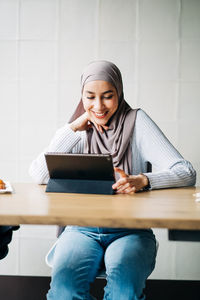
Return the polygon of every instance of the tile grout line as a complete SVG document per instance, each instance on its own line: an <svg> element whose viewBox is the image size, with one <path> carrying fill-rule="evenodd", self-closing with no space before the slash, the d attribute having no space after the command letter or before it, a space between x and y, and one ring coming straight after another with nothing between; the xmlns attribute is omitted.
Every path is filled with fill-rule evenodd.
<svg viewBox="0 0 200 300"><path fill-rule="evenodd" d="M175 109L175 118L176 124L177 146L179 143L179 114L180 96L180 92L181 74L181 26L182 8L182 0L179 0L178 5L178 10L177 29L178 33L177 50L177 72L176 91L176 95L175 100L176 98Z"/></svg>
<svg viewBox="0 0 200 300"><path fill-rule="evenodd" d="M55 41L56 39L55 46L55 73L56 91L56 100L55 98L56 104L55 103L56 109L56 113L55 111L56 117L56 122L55 126L56 126L55 130L58 128L59 124L59 113L60 95L60 89L61 85L60 74L60 51L60 27L61 29L60 22L61 18L60 15L61 9L61 5L60 0L57 0L56 5L56 36Z"/></svg>
<svg viewBox="0 0 200 300"><path fill-rule="evenodd" d="M17 44L16 53L16 68L17 72L16 77L17 75L17 113L16 111L17 117L17 127L16 131L17 137L17 142L16 149L17 147L17 152L16 159L17 157L16 168L16 181L20 180L19 179L19 168L20 150L20 79L19 81L20 73L20 14L21 4L21 0L18 1L17 22L17 33L16 40Z"/></svg>
<svg viewBox="0 0 200 300"><path fill-rule="evenodd" d="M21 4L21 0L19 0L18 3L18 16L17 29L17 56L16 54L17 60L17 94L18 92L17 99L17 143L17 156L16 173L17 181L19 181L20 173L19 167L20 155L20 93L20 83L21 85L20 76L20 20ZM17 260L17 270L16 275L19 275L20 273L20 240L19 235L18 233L17 242L17 253L18 251Z"/></svg>
<svg viewBox="0 0 200 300"><path fill-rule="evenodd" d="M135 52L135 56L134 54L135 60L135 71L134 80L135 82L134 95L136 106L137 108L139 104L139 69L139 0L136 1L136 2L135 23L135 33L136 37Z"/></svg>
<svg viewBox="0 0 200 300"><path fill-rule="evenodd" d="M101 0L97 0L96 10L95 27L96 31L95 29L95 41L94 46L95 44L94 55L94 59L97 60L99 59L100 47L100 22L101 6Z"/></svg>

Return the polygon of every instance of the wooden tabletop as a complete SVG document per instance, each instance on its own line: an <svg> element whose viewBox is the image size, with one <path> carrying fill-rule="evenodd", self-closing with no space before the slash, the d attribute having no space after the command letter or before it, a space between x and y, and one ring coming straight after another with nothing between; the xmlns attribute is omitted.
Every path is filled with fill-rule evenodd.
<svg viewBox="0 0 200 300"><path fill-rule="evenodd" d="M17 183L12 185L15 191L10 194L0 194L0 225L30 224L47 224L68 225L66 224L85 226L114 227L141 228L147 228L151 227L175 229L200 229L200 202L196 202L194 194L200 192L200 187L197 188L193 187L156 190L144 192L140 192L133 195L105 195L83 194L51 193L45 193L46 186L29 183Z"/></svg>

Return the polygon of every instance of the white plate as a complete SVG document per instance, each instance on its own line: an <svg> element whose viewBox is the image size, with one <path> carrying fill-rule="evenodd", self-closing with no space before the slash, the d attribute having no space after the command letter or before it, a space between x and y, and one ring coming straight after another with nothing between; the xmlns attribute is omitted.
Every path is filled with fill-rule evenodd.
<svg viewBox="0 0 200 300"><path fill-rule="evenodd" d="M196 197L195 201L198 202L200 202L200 193L196 193L192 195Z"/></svg>
<svg viewBox="0 0 200 300"><path fill-rule="evenodd" d="M5 181L4 182L6 186L6 188L4 189L0 189L0 193L12 193L13 191L13 189L10 183L11 182Z"/></svg>

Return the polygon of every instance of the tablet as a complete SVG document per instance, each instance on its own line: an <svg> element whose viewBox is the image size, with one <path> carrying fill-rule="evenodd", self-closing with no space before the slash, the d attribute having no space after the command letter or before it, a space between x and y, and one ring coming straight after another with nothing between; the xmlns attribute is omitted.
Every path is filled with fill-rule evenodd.
<svg viewBox="0 0 200 300"><path fill-rule="evenodd" d="M112 160L112 156L109 154L80 154L58 153L46 152L45 157L50 178L53 179L61 179L92 180L115 181L113 164Z"/></svg>

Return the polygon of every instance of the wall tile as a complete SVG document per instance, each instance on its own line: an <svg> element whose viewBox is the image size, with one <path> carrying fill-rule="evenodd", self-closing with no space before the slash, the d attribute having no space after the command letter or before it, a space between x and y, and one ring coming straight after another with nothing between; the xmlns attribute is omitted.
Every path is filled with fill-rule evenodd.
<svg viewBox="0 0 200 300"><path fill-rule="evenodd" d="M66 124L66 120L58 120L57 123L57 128L61 128L62 127ZM71 116L71 115L70 114L70 116Z"/></svg>
<svg viewBox="0 0 200 300"><path fill-rule="evenodd" d="M9 245L9 251L8 255L4 259L0 261L0 275L17 275L18 273L18 266L19 248L19 242L18 238L13 238L10 244Z"/></svg>
<svg viewBox="0 0 200 300"><path fill-rule="evenodd" d="M88 41L93 44L94 42L96 32L97 28L96 29L97 24L96 19L97 21L97 8L98 0L72 0L64 1L66 0L61 0L60 11L60 35L61 39L74 41L81 40L85 42Z"/></svg>
<svg viewBox="0 0 200 300"><path fill-rule="evenodd" d="M99 55L98 59L101 59L110 61L116 64L120 70L121 71L123 80L126 81L130 82L134 80L135 70L135 62L134 58L135 54L135 43L133 42L120 42L122 41L116 42L102 41L100 42L99 51Z"/></svg>
<svg viewBox="0 0 200 300"><path fill-rule="evenodd" d="M17 76L17 43L14 41L0 41L0 80L16 80Z"/></svg>
<svg viewBox="0 0 200 300"><path fill-rule="evenodd" d="M176 117L176 102L177 84L174 82L142 82L139 86L139 92L138 103L140 107L142 107L149 112L150 112L150 116L154 119L165 121L174 121ZM165 112L163 115L163 111Z"/></svg>
<svg viewBox="0 0 200 300"><path fill-rule="evenodd" d="M178 28L179 6L179 1L175 0L170 0L166 1L164 0L160 1L154 0L143 0L138 2L139 4L139 38L147 40L157 39L164 40L174 40L178 38Z"/></svg>
<svg viewBox="0 0 200 300"><path fill-rule="evenodd" d="M55 239L56 237L58 226L44 225L21 225L20 228L19 235L20 233L20 238L34 238L51 239Z"/></svg>
<svg viewBox="0 0 200 300"><path fill-rule="evenodd" d="M200 1L196 0L192 0L188 1L189 0L183 0L181 1L182 5L181 24L181 37L184 39L199 39L200 37L200 29L199 31L200 25Z"/></svg>
<svg viewBox="0 0 200 300"><path fill-rule="evenodd" d="M29 41L24 42L20 42L20 54L19 58L20 70L20 79L26 80L34 80L32 79L39 80L54 81L56 78L55 62L56 54L55 42L38 41L36 42Z"/></svg>
<svg viewBox="0 0 200 300"><path fill-rule="evenodd" d="M20 93L19 112L19 116L21 121L50 121L56 118L57 105L56 100L57 102L57 86L55 83L37 82L38 81L32 82L28 82L20 81Z"/></svg>
<svg viewBox="0 0 200 300"><path fill-rule="evenodd" d="M152 228L152 229L157 241L158 241L159 245L161 245L159 244L163 242L161 241L168 241L168 230L163 228Z"/></svg>
<svg viewBox="0 0 200 300"><path fill-rule="evenodd" d="M177 280L200 280L200 243L196 242L177 242L176 249L176 257L175 255L176 263L176 276Z"/></svg>
<svg viewBox="0 0 200 300"><path fill-rule="evenodd" d="M27 276L31 275L32 276L50 276L51 270L46 264L45 261L45 257L47 253L55 241L55 239L48 239L50 240L39 238L20 238L19 257L19 275Z"/></svg>
<svg viewBox="0 0 200 300"><path fill-rule="evenodd" d="M27 40L34 39L55 39L56 35L56 6L57 1L51 0L43 0L37 1L31 0L33 1L22 0L20 4L20 38L23 39L29 39Z"/></svg>
<svg viewBox="0 0 200 300"><path fill-rule="evenodd" d="M167 241L162 240L159 244L159 248L158 250L156 262L156 266L153 272L149 278L152 279L175 279L174 264L175 244L176 243L170 243Z"/></svg>
<svg viewBox="0 0 200 300"><path fill-rule="evenodd" d="M127 41L134 40L136 36L136 0L126 0L125 2L122 0L102 0L100 7L100 22L99 20L100 31L99 36L100 40L115 41Z"/></svg>
<svg viewBox="0 0 200 300"><path fill-rule="evenodd" d="M59 98L57 103L58 109L58 119L59 121L68 122L80 100L81 96L81 91L80 80L74 81L76 80L72 81L68 80L70 81L62 81L60 82L59 91Z"/></svg>
<svg viewBox="0 0 200 300"><path fill-rule="evenodd" d="M12 240L18 239L20 230L20 228L17 230L15 230L13 231Z"/></svg>
<svg viewBox="0 0 200 300"><path fill-rule="evenodd" d="M17 83L1 83L0 81L0 104L1 102L0 111L0 119L1 121L5 120L16 121L18 116L18 87Z"/></svg>
<svg viewBox="0 0 200 300"><path fill-rule="evenodd" d="M179 131L178 140L178 145L182 155L192 162L199 161L200 146L199 142L200 130L199 121L197 122L191 122L191 120L183 120L185 121L180 121L178 124L178 133Z"/></svg>
<svg viewBox="0 0 200 300"><path fill-rule="evenodd" d="M15 160L17 157L17 122L15 121L6 121L8 120L1 121L0 119L0 128L3 128L4 134L2 143L0 149L0 156L2 160Z"/></svg>
<svg viewBox="0 0 200 300"><path fill-rule="evenodd" d="M51 122L33 121L29 122L25 121L20 123L19 142L19 152L20 154L19 159L22 160L31 160L36 158L49 144L56 130L56 122L57 121L53 120Z"/></svg>
<svg viewBox="0 0 200 300"><path fill-rule="evenodd" d="M138 108L139 106L138 107L137 90L137 82L124 80L123 82L124 94L125 99L132 108Z"/></svg>
<svg viewBox="0 0 200 300"><path fill-rule="evenodd" d="M2 160L1 158L0 163L0 178L4 180L6 180L12 183L12 182L16 182L18 181L17 174L17 159L13 160L10 159L6 160Z"/></svg>
<svg viewBox="0 0 200 300"><path fill-rule="evenodd" d="M92 61L94 60L95 47L94 43L91 42L93 41L86 42L79 40L74 41L76 42L62 41L60 42L59 63L59 78L62 80L79 80L81 76L82 72L86 65L87 65Z"/></svg>
<svg viewBox="0 0 200 300"><path fill-rule="evenodd" d="M16 0L11 0L9 1L5 0L1 0L0 3L0 39L15 39L17 38L18 18L18 1Z"/></svg>
<svg viewBox="0 0 200 300"><path fill-rule="evenodd" d="M193 161L193 166L196 171L197 175L196 182L196 186L200 186L200 161L199 160L197 161Z"/></svg>
<svg viewBox="0 0 200 300"><path fill-rule="evenodd" d="M200 81L200 61L199 57L200 49L200 42L198 41L194 41L190 42L184 42L182 43L180 59L180 75L182 80L191 81L196 80Z"/></svg>
<svg viewBox="0 0 200 300"><path fill-rule="evenodd" d="M139 45L139 66L138 75L140 80L176 80L178 75L177 71L178 61L178 43L174 42L175 43L169 42L141 42Z"/></svg>
<svg viewBox="0 0 200 300"><path fill-rule="evenodd" d="M18 160L17 170L17 174L18 182L32 182L33 180L29 174L29 168L32 161L32 159L21 159L23 160Z"/></svg>
<svg viewBox="0 0 200 300"><path fill-rule="evenodd" d="M179 150L178 146L178 125L177 121L164 121L160 120L160 117L157 121L156 117L154 120L159 127L163 132L169 140L174 146L175 147Z"/></svg>
<svg viewBox="0 0 200 300"><path fill-rule="evenodd" d="M200 108L200 83L198 82L181 82L180 85L179 107L178 111L179 119L190 121L188 120L194 121L194 120L198 122L199 120L199 126L200 124L199 116Z"/></svg>

